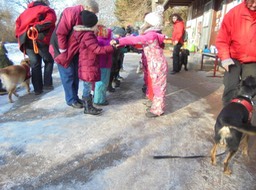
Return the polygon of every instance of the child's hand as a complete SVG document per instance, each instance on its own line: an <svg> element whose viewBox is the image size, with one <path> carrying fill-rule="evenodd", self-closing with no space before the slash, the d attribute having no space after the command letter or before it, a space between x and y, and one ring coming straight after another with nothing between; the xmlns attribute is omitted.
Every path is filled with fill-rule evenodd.
<svg viewBox="0 0 256 190"><path fill-rule="evenodd" d="M114 46L115 48L119 47L118 41L116 40L111 40L110 43L110 45Z"/></svg>
<svg viewBox="0 0 256 190"><path fill-rule="evenodd" d="M110 43L110 45L114 46L118 45L117 44L116 40L111 40Z"/></svg>

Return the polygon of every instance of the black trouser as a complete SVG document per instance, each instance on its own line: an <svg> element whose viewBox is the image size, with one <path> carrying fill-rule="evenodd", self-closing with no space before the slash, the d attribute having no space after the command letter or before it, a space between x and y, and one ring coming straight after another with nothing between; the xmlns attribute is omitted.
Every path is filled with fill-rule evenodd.
<svg viewBox="0 0 256 190"><path fill-rule="evenodd" d="M180 71L180 50L182 46L182 45L183 44L179 43L175 45L174 44L173 53L173 71L178 72Z"/></svg>
<svg viewBox="0 0 256 190"><path fill-rule="evenodd" d="M252 76L256 77L256 62L254 63L252 63L240 64L240 62L236 60L232 60L235 62L235 65L233 65L229 66L229 72L226 72L225 71L223 80L224 88L223 97L222 95L223 106L224 106L230 102L236 95L237 88L241 80L245 79L246 77L251 75Z"/></svg>
<svg viewBox="0 0 256 190"><path fill-rule="evenodd" d="M35 54L33 49L26 49L26 53L28 56L30 60L30 62L32 73L32 82L34 89L35 92L39 92L43 90L43 85L48 86L52 86L52 76L54 60L49 52L49 47L47 46L39 46L39 54ZM44 71L42 75L42 72L42 60L44 63ZM44 75L44 77L41 76Z"/></svg>

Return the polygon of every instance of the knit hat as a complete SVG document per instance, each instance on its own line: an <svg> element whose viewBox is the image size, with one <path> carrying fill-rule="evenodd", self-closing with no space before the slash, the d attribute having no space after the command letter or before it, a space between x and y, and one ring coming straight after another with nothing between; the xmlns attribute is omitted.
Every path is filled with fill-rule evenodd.
<svg viewBox="0 0 256 190"><path fill-rule="evenodd" d="M48 5L51 3L47 0L33 0L33 2L42 2Z"/></svg>
<svg viewBox="0 0 256 190"><path fill-rule="evenodd" d="M96 15L96 14L93 13L89 11L85 10L84 9L81 13L82 24L86 27L89 27L90 28L96 25L98 21L98 19Z"/></svg>
<svg viewBox="0 0 256 190"><path fill-rule="evenodd" d="M112 31L113 35L117 35L122 36L122 37L126 35L126 33L124 29L120 27L116 26L115 25L112 29Z"/></svg>
<svg viewBox="0 0 256 190"><path fill-rule="evenodd" d="M164 10L163 6L159 5L157 6L155 11L150 13L145 16L144 21L146 22L155 28L162 29L163 25L163 14Z"/></svg>

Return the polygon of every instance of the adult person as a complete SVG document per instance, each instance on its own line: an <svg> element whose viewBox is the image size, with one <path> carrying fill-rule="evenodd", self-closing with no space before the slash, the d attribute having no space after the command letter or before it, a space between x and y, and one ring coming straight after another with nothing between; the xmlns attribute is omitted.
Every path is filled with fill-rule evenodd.
<svg viewBox="0 0 256 190"><path fill-rule="evenodd" d="M248 76L251 75L256 77L256 53L255 49L256 45L256 27L255 23L256 19L256 0L246 0L232 9L225 15L216 39L216 46L218 51L218 55L225 70L223 81L224 85L224 90L222 98L223 104L224 106L230 102L235 95L237 87L242 80Z"/></svg>
<svg viewBox="0 0 256 190"><path fill-rule="evenodd" d="M4 42L0 41L0 68L4 68L6 67L15 64L8 58L7 54L8 52L4 44ZM4 95L8 93L7 92L5 88L4 88L2 83L0 78L0 95Z"/></svg>
<svg viewBox="0 0 256 190"><path fill-rule="evenodd" d="M49 52L49 45L51 36L53 31L54 31L56 19L57 19L55 11L49 7L50 4L48 0L35 0L27 5L27 9L20 14L16 21L16 27L15 34L18 39L19 47L21 51L29 57L32 71L32 84L34 88L35 95L40 95L43 91L43 89L48 90L53 89L53 85L52 76L54 60ZM42 77L42 59L44 63L44 77Z"/></svg>
<svg viewBox="0 0 256 190"><path fill-rule="evenodd" d="M66 104L74 108L83 108L83 102L78 96L79 83L78 72L78 56L79 58L78 51L79 43L73 43L73 40L69 40L73 31L73 26L82 24L81 15L80 15L83 10L87 10L94 13L98 13L99 9L98 4L95 0L80 0L76 6L66 8L62 13L58 24L52 36L51 41L50 51L54 58L58 66L58 69L62 83L64 89L65 95ZM73 46L68 46L70 42Z"/></svg>
<svg viewBox="0 0 256 190"><path fill-rule="evenodd" d="M185 26L183 20L179 14L175 13L170 16L171 21L173 24L173 28L172 37L171 37L174 48L173 46L173 69L171 72L171 74L175 74L179 72L181 68L180 65L180 61L179 56L181 47L182 47L184 42L183 37L185 30Z"/></svg>

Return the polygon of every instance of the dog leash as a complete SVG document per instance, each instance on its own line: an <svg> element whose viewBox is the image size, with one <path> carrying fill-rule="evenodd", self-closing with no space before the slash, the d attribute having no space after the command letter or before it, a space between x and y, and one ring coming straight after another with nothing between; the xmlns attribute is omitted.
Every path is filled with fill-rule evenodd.
<svg viewBox="0 0 256 190"><path fill-rule="evenodd" d="M188 159L199 158L208 157L212 157L208 155L201 155L185 156L180 156L164 155L160 155L158 156L153 156L154 159L166 159L175 158ZM220 156L226 153L226 151L223 152L218 154L216 154L216 157Z"/></svg>
<svg viewBox="0 0 256 190"><path fill-rule="evenodd" d="M27 34L28 38L32 40L33 44L33 48L35 53L38 54L39 50L38 52L38 47L36 41L36 40L38 37L38 30L34 27L30 27L28 31L27 30Z"/></svg>

